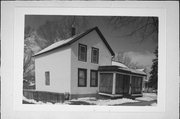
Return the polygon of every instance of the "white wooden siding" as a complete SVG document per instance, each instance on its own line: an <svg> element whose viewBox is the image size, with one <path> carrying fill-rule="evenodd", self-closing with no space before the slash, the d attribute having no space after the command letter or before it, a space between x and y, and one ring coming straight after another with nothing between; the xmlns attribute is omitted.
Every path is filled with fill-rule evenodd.
<svg viewBox="0 0 180 119"><path fill-rule="evenodd" d="M102 40L100 38L96 31L94 31L92 32L80 39L76 42L71 45L72 52L71 53L71 67L71 93L74 94L93 94L98 92L98 87L90 87L90 71L91 69L96 70L98 69L98 66L103 65L111 65L111 55L109 51ZM83 68L87 69L87 86L85 87L78 87L78 68ZM87 45L87 61L88 62L78 61L78 47L79 43L82 44ZM99 50L99 64L91 63L91 51L92 47L98 48ZM99 83L98 84L99 86Z"/></svg>
<svg viewBox="0 0 180 119"><path fill-rule="evenodd" d="M36 90L44 91L57 92L59 93L70 92L70 87L71 69L70 71L71 63L71 49L69 48L62 48L64 49L59 49L49 53L41 55L36 57L35 62L35 72ZM49 86L45 85L45 72L48 71L50 72L50 84Z"/></svg>

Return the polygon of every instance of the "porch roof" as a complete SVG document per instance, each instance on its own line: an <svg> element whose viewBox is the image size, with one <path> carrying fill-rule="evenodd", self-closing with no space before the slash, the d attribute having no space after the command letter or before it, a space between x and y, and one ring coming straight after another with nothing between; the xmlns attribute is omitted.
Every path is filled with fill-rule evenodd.
<svg viewBox="0 0 180 119"><path fill-rule="evenodd" d="M132 74L144 76L146 76L146 73L142 71L140 71L133 69L122 67L114 65L107 65L103 66L99 66L98 71L105 71L118 72Z"/></svg>

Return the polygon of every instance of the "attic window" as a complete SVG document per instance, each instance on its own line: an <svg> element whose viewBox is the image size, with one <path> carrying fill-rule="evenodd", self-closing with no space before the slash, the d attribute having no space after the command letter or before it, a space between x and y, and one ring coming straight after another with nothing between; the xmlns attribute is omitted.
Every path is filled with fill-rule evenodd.
<svg viewBox="0 0 180 119"><path fill-rule="evenodd" d="M97 48L92 47L91 56L91 62L94 63L98 64L99 56L99 49Z"/></svg>
<svg viewBox="0 0 180 119"><path fill-rule="evenodd" d="M79 61L83 61L86 62L87 60L87 46L82 44L79 44L78 53L78 59Z"/></svg>

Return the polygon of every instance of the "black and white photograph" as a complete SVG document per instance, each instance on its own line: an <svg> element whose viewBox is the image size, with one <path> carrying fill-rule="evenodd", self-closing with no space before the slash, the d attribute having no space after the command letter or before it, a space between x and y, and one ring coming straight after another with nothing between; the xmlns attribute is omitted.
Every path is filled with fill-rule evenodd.
<svg viewBox="0 0 180 119"><path fill-rule="evenodd" d="M22 104L33 104L76 105L86 105L109 106L157 106L158 88L158 75L158 42L159 18L154 16L93 16L61 15L33 15L29 14L24 16L24 41L23 76L23 93Z"/></svg>
<svg viewBox="0 0 180 119"><path fill-rule="evenodd" d="M1 4L1 68L1 115L2 119L57 119L61 118L69 119L84 118L91 119L93 118L108 119L173 119L179 118L179 22L178 2L152 2L142 2L128 1L124 2L116 1L97 1L87 2L79 1L75 2L71 1L26 1L17 2L13 1L3 1Z"/></svg>

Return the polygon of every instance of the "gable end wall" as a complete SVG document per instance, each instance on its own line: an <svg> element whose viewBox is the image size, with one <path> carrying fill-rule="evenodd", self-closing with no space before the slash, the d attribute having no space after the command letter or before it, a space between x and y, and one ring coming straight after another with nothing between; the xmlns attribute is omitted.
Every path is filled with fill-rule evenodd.
<svg viewBox="0 0 180 119"><path fill-rule="evenodd" d="M94 94L98 92L98 87L90 87L90 70L97 70L100 65L111 65L111 57L112 57L110 52L102 40L99 36L96 31L93 31L91 32L74 43L71 46L72 51L71 52L71 93L74 94ZM87 86L85 87L78 87L78 68L83 68L87 69ZM82 44L87 45L87 62L79 61L78 60L78 47L79 43ZM99 49L99 63L97 64L91 63L91 48L94 47ZM98 80L99 82L99 79ZM98 84L99 86L99 83Z"/></svg>
<svg viewBox="0 0 180 119"><path fill-rule="evenodd" d="M70 92L70 87L71 69L70 71L71 63L71 49L66 47L62 49L58 49L53 51L36 57L35 60L35 74L36 90L43 91L55 92L60 93ZM50 84L49 86L45 85L45 72L48 71L50 72Z"/></svg>

